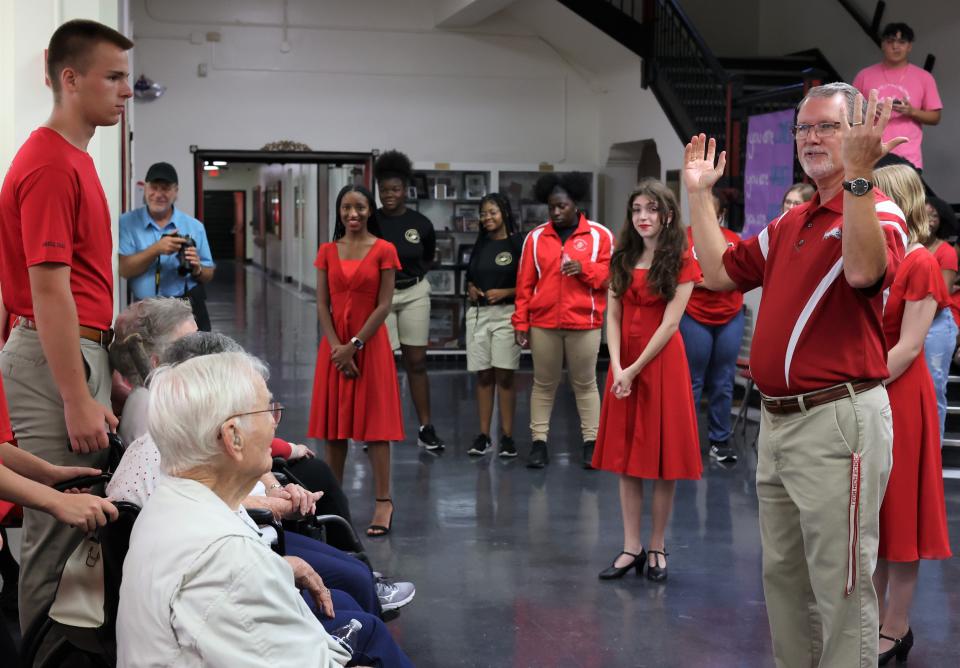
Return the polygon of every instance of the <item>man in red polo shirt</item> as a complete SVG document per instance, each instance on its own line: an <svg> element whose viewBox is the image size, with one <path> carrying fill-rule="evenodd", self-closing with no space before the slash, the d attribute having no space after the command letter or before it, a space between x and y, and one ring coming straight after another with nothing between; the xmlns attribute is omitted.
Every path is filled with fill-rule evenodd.
<svg viewBox="0 0 960 668"><path fill-rule="evenodd" d="M17 319L0 356L0 370L5 381L11 420L20 447L52 464L103 467L108 443L105 430L116 428L117 420L110 410L111 379L107 351L113 314L112 232L110 210L93 162L86 149L98 126L115 126L131 93L127 52L134 44L116 30L92 21L77 20L65 23L55 31L48 46L47 72L55 107L46 123L32 133L15 157L0 189L0 275L5 308ZM20 591L20 619L23 632L52 600L62 566L83 535L42 512L25 510Z"/></svg>
<svg viewBox="0 0 960 668"><path fill-rule="evenodd" d="M785 213L755 237L729 248L716 223L710 189L723 173L725 154L714 167L715 140L695 136L685 149L684 179L690 198L693 233L706 286L714 290L764 288L751 351L751 372L763 395L757 473L764 588L777 667L870 667L876 666L879 624L877 599L871 579L877 560L879 510L892 462L892 418L883 380L888 376L881 324L884 289L890 285L907 243L903 213L886 196L871 187L872 169L877 160L906 139L881 140L890 115L889 103L879 104L874 90L864 112L862 95L850 85L838 83L812 88L798 106L795 134L799 162L818 189L812 200Z"/></svg>

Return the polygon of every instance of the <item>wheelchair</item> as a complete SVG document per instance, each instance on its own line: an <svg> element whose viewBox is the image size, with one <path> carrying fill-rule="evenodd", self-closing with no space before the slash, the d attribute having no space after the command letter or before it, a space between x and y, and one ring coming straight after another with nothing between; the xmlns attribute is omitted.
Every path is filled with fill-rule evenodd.
<svg viewBox="0 0 960 668"><path fill-rule="evenodd" d="M113 668L117 661L116 622L123 565L134 523L141 507L129 502L115 502L119 515L118 519L98 529L93 536L100 545L104 576L104 622L99 628L81 628L60 624L49 617L49 608L23 633L20 655L23 668L66 668L74 666L88 668ZM273 550L282 556L286 554L285 531L292 531L323 541L328 526L338 525L351 536L356 550L348 552L369 566L369 561L353 528L344 518L336 515L321 515L302 519L277 521L270 510L252 509L247 512L259 526L273 526L279 536ZM110 434L110 449L107 466L101 475L78 478L55 486L61 491L73 488L100 488L109 482L123 454L125 447L118 435ZM273 464L274 474L280 482L301 483L290 471L284 459L276 458Z"/></svg>

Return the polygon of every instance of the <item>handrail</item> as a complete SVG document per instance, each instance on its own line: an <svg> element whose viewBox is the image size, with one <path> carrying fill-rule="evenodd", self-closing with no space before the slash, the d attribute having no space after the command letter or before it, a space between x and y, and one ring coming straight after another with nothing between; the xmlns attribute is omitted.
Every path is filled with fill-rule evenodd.
<svg viewBox="0 0 960 668"><path fill-rule="evenodd" d="M727 83L731 78L714 54L692 22L683 10L677 0L644 0L644 3L658 4L663 6L677 18L696 47L701 57L717 77L719 83ZM610 2L614 0L606 0Z"/></svg>

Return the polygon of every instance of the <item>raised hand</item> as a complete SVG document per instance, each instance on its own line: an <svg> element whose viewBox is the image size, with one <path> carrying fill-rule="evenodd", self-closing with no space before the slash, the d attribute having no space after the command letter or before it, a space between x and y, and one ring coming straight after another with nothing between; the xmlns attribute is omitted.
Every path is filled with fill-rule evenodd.
<svg viewBox="0 0 960 668"><path fill-rule="evenodd" d="M718 159L716 155L716 139L710 138L708 142L706 135L702 133L691 138L684 151L683 172L684 185L689 193L709 191L722 176L725 168L726 156L725 151L721 151Z"/></svg>
<svg viewBox="0 0 960 668"><path fill-rule="evenodd" d="M841 114L841 126L844 130L841 142L841 154L844 170L847 175L870 175L876 162L896 147L908 141L906 137L896 137L887 142L882 142L883 132L889 120L892 106L888 101L878 101L877 90L870 91L865 118L863 114L863 94L856 94L852 116L852 121L848 121L847 114Z"/></svg>

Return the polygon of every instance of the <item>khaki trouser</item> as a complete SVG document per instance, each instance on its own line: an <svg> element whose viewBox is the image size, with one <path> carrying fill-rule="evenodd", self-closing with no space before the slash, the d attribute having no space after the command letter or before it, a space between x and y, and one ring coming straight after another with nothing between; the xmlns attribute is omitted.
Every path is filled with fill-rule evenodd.
<svg viewBox="0 0 960 668"><path fill-rule="evenodd" d="M0 372L3 376L12 425L19 447L53 464L101 467L105 465L107 451L83 455L70 452L62 400L44 356L37 332L16 326L0 354ZM39 511L24 509L19 598L21 630L25 633L34 619L52 603L64 563L83 537L82 532L59 523L51 516ZM92 396L106 406L110 406L111 378L107 351L92 341L79 339L88 379L87 384Z"/></svg>
<svg viewBox="0 0 960 668"><path fill-rule="evenodd" d="M879 623L877 597L871 580L878 559L879 511L892 463L892 416L886 389L881 386L796 414L774 415L763 409L758 448L757 487L763 559L763 582L777 668L869 668L876 667ZM851 490L852 453L862 454L858 527L859 542L853 554L848 546ZM857 568L851 595L845 595L848 567Z"/></svg>
<svg viewBox="0 0 960 668"><path fill-rule="evenodd" d="M583 330L547 329L531 327L529 336L534 369L534 376L530 402L531 421L530 426L533 440L547 440L555 393L560 381L565 357L581 423L583 441L595 440L599 424L601 402L597 384L596 369L601 333L600 328Z"/></svg>

